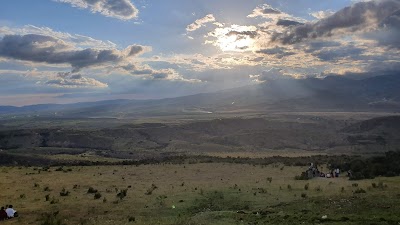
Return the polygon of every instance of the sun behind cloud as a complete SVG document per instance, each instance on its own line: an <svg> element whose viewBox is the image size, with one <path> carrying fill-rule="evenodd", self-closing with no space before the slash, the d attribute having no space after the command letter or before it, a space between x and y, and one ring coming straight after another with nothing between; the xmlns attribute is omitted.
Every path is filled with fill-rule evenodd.
<svg viewBox="0 0 400 225"><path fill-rule="evenodd" d="M255 39L254 39L257 35L257 28L253 26L246 26L232 25L228 27L217 28L212 32L210 32L206 37L211 38L204 43L211 44L217 47L221 50L225 52L231 51L238 52L252 51L255 46Z"/></svg>

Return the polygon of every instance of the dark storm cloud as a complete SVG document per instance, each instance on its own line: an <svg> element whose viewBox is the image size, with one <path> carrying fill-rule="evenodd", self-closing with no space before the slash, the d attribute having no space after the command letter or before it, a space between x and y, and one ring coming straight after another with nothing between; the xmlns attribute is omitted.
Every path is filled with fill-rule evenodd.
<svg viewBox="0 0 400 225"><path fill-rule="evenodd" d="M345 32L351 33L357 31L364 31L369 28L378 26L380 22L390 17L400 9L400 0L384 0L380 1L360 2L345 8L337 12L331 16L323 19L315 23L309 23L302 25L296 26L292 29L288 29L287 32L275 34L271 40L280 42L284 44L291 44L300 42L307 39L314 39L320 37L327 37L335 35L336 33Z"/></svg>
<svg viewBox="0 0 400 225"><path fill-rule="evenodd" d="M296 21L283 19L279 19L276 25L281 26L287 27L289 26L293 26L302 25L304 24Z"/></svg>
<svg viewBox="0 0 400 225"><path fill-rule="evenodd" d="M372 32L366 35L367 38L369 38L377 40L381 45L386 46L392 48L400 48L400 9L393 14L381 22L380 27L382 28L380 32Z"/></svg>
<svg viewBox="0 0 400 225"><path fill-rule="evenodd" d="M110 49L102 50L90 48L81 50L76 48L72 45L65 42L59 39L43 35L29 34L27 35L6 35L0 41L0 57L35 62L54 64L68 64L73 67L74 71L78 71L82 68L109 63L117 63L128 57L136 55L143 51L143 46L129 46L128 48L129 52L127 56L120 51L115 49Z"/></svg>
<svg viewBox="0 0 400 225"><path fill-rule="evenodd" d="M123 20L128 20L136 18L138 15L138 9L128 0L56 0L60 2L68 3L75 7L82 8L88 8L94 13L99 13L108 17L112 17L117 18Z"/></svg>
<svg viewBox="0 0 400 225"><path fill-rule="evenodd" d="M53 64L69 64L77 70L86 67L107 62L113 62L121 60L121 55L114 50L98 50L94 49L74 50L72 47L61 41L52 37L40 35L28 34L30 35L6 35L0 42L0 57L10 58L20 60Z"/></svg>

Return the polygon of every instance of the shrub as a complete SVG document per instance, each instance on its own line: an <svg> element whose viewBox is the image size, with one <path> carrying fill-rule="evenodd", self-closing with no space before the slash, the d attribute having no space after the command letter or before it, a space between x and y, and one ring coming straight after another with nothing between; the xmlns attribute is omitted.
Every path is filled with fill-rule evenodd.
<svg viewBox="0 0 400 225"><path fill-rule="evenodd" d="M50 194L46 194L48 195L45 195L45 201L49 201L50 199Z"/></svg>
<svg viewBox="0 0 400 225"><path fill-rule="evenodd" d="M307 198L307 194L306 193L302 193L301 196L303 198Z"/></svg>
<svg viewBox="0 0 400 225"><path fill-rule="evenodd" d="M352 187L358 187L358 183L354 183L353 182Z"/></svg>
<svg viewBox="0 0 400 225"><path fill-rule="evenodd" d="M103 196L98 192L96 194L95 192L94 199L99 199Z"/></svg>
<svg viewBox="0 0 400 225"><path fill-rule="evenodd" d="M309 177L308 177L306 172L302 172L302 174L300 175L296 175L294 179L297 180L309 180Z"/></svg>
<svg viewBox="0 0 400 225"><path fill-rule="evenodd" d="M377 186L378 188L382 189L387 188L387 185L385 184L381 181L380 181Z"/></svg>
<svg viewBox="0 0 400 225"><path fill-rule="evenodd" d="M353 192L356 194L359 194L366 193L366 191L364 189L360 188L359 188Z"/></svg>
<svg viewBox="0 0 400 225"><path fill-rule="evenodd" d="M152 186L147 190L145 194L147 195L151 195L155 189L156 190L158 187L156 185L152 184Z"/></svg>
<svg viewBox="0 0 400 225"><path fill-rule="evenodd" d="M320 192L322 191L322 188L319 186L318 185L315 189L315 191Z"/></svg>
<svg viewBox="0 0 400 225"><path fill-rule="evenodd" d="M267 180L270 184L272 181L272 177L268 177Z"/></svg>
<svg viewBox="0 0 400 225"><path fill-rule="evenodd" d="M131 216L128 218L128 222L135 222L135 217Z"/></svg>
<svg viewBox="0 0 400 225"><path fill-rule="evenodd" d="M305 191L309 190L309 183L308 183L304 186L304 190L307 190Z"/></svg>
<svg viewBox="0 0 400 225"><path fill-rule="evenodd" d="M51 191L51 189L47 186L42 190L47 191Z"/></svg>
<svg viewBox="0 0 400 225"><path fill-rule="evenodd" d="M42 215L41 221L40 225L65 225L62 221L62 219L58 217L59 211L52 213L47 213Z"/></svg>
<svg viewBox="0 0 400 225"><path fill-rule="evenodd" d="M287 184L287 188L290 192L292 190L292 186L289 184L288 186Z"/></svg>
<svg viewBox="0 0 400 225"><path fill-rule="evenodd" d="M22 199L26 198L26 195L25 194L21 194L20 197Z"/></svg>
<svg viewBox="0 0 400 225"><path fill-rule="evenodd" d="M51 201L50 200L50 204L55 204L59 202L59 200L53 197Z"/></svg>
<svg viewBox="0 0 400 225"><path fill-rule="evenodd" d="M127 196L127 193L128 189L124 189L120 191L117 195L117 197L121 200Z"/></svg>
<svg viewBox="0 0 400 225"><path fill-rule="evenodd" d="M86 192L89 194L94 194L98 192L98 190L93 188L94 187L89 187L88 191Z"/></svg>
<svg viewBox="0 0 400 225"><path fill-rule="evenodd" d="M64 187L60 193L60 196L65 197L65 196L69 196L70 192L68 191L67 191Z"/></svg>
<svg viewBox="0 0 400 225"><path fill-rule="evenodd" d="M193 205L188 209L190 214L195 214L200 212L215 211L230 211L245 210L249 210L250 206L248 202L242 200L236 195L233 196L229 195L226 196L223 192L219 191L214 191L212 192L208 192L203 195L200 199L195 200Z"/></svg>

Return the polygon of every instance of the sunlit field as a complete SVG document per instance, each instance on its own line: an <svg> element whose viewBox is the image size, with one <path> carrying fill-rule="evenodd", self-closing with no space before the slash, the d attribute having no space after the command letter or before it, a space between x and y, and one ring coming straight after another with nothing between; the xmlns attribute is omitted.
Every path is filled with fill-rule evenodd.
<svg viewBox="0 0 400 225"><path fill-rule="evenodd" d="M0 223L9 224L57 224L57 219L64 224L94 224L98 225L113 224L262 224L309 224L325 222L329 224L397 224L400 220L399 210L400 191L397 187L400 183L400 178L378 178L371 180L349 181L347 177L333 178L317 178L305 181L295 180L295 176L300 174L306 167L284 166L280 164L265 166L215 163L211 164L151 165L129 166L55 167L50 168L32 167L0 167L0 205L13 204L21 217Z"/></svg>

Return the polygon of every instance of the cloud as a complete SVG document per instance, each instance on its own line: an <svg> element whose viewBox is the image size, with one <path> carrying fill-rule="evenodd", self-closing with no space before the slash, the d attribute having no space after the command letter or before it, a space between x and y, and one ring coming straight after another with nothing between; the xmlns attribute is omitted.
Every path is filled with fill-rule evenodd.
<svg viewBox="0 0 400 225"><path fill-rule="evenodd" d="M278 9L276 9L267 4L263 4L255 8L253 11L248 17L252 18L257 17L266 17L268 18L274 15L284 14Z"/></svg>
<svg viewBox="0 0 400 225"><path fill-rule="evenodd" d="M105 16L115 18L122 20L129 20L137 18L139 12L137 8L128 0L56 0L56 1L70 4L74 7L86 9L90 9L94 13L99 13Z"/></svg>
<svg viewBox="0 0 400 225"><path fill-rule="evenodd" d="M131 63L124 65L120 66L120 69L132 75L138 76L142 76L147 79L158 80L169 80L182 81L195 83L196 82L201 82L200 80L196 79L187 79L181 76L178 72L174 70L169 68L167 69L154 69L150 67L150 66L146 64L142 65L136 65Z"/></svg>
<svg viewBox="0 0 400 225"><path fill-rule="evenodd" d="M381 45L386 46L390 48L395 48L399 49L400 47L400 10L397 11L397 12L388 17L380 23L380 28L381 28L379 32L370 32L364 35L363 37L369 39L376 40Z"/></svg>
<svg viewBox="0 0 400 225"><path fill-rule="evenodd" d="M271 69L263 71L262 72L261 74L255 75L249 75L250 79L255 82L259 83L263 83L263 82L275 80L284 78L285 77L282 69L278 68L271 68Z"/></svg>
<svg viewBox="0 0 400 225"><path fill-rule="evenodd" d="M296 54L296 53L289 51L286 49L282 47L274 47L276 48L261 49L256 51L256 53L271 55L274 55L275 57L280 59L286 56L288 56Z"/></svg>
<svg viewBox="0 0 400 225"><path fill-rule="evenodd" d="M109 86L108 85L92 78L88 78L83 76L80 74L76 74L69 72L62 72L58 73L55 79L49 80L45 83L46 85L65 88L106 88Z"/></svg>
<svg viewBox="0 0 400 225"><path fill-rule="evenodd" d="M206 35L207 40L204 42L207 44L211 44L219 48L224 51L235 51L240 52L247 51L251 51L254 46L255 39L258 37L257 27L253 26L240 26L235 24L228 27L217 27L214 31L210 32Z"/></svg>
<svg viewBox="0 0 400 225"><path fill-rule="evenodd" d="M136 45L128 46L125 50L121 51L116 49L96 49L92 48L82 49L77 48L73 45L57 38L43 35L29 34L25 35L5 35L0 41L0 57L35 62L51 64L68 64L72 66L74 71L78 71L83 68L93 66L114 63L118 63L132 57L142 53L147 49L147 47Z"/></svg>
<svg viewBox="0 0 400 225"><path fill-rule="evenodd" d="M331 10L326 10L324 11L319 11L313 12L308 15L310 15L314 17L319 20L326 18L333 15L335 12Z"/></svg>
<svg viewBox="0 0 400 225"><path fill-rule="evenodd" d="M0 37L7 35L20 35L35 34L40 35L49 36L68 42L76 47L83 48L90 48L105 49L116 48L116 44L110 41L104 41L92 38L87 36L76 34L72 34L64 32L59 32L47 27L40 27L32 25L26 25L19 28L13 28L5 26L0 27Z"/></svg>
<svg viewBox="0 0 400 225"><path fill-rule="evenodd" d="M345 8L335 13L334 14L315 23L309 23L291 28L282 33L276 33L271 40L286 44L292 44L300 42L304 40L313 39L323 37L328 37L340 34L352 34L357 31L367 31L375 29L379 26L379 22L390 16L398 10L400 9L400 1L396 0L381 0L383 1L360 2Z"/></svg>
<svg viewBox="0 0 400 225"><path fill-rule="evenodd" d="M283 19L279 19L276 24L276 25L281 26L287 27L292 26L302 25L305 24L297 21Z"/></svg>
<svg viewBox="0 0 400 225"><path fill-rule="evenodd" d="M192 32L200 28L206 24L208 23L215 22L216 20L213 14L209 14L204 17L200 19L198 19L194 22L186 27L186 31L188 32Z"/></svg>

